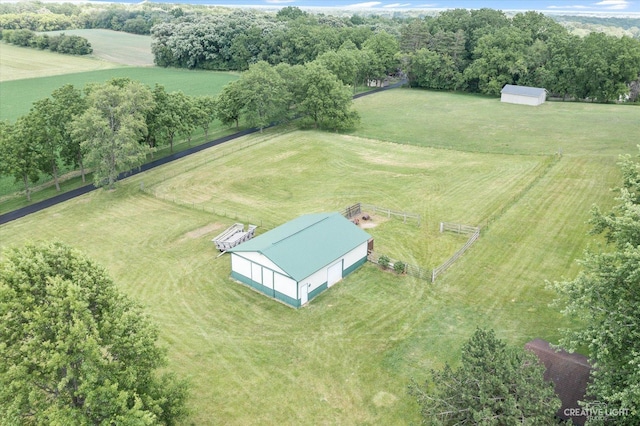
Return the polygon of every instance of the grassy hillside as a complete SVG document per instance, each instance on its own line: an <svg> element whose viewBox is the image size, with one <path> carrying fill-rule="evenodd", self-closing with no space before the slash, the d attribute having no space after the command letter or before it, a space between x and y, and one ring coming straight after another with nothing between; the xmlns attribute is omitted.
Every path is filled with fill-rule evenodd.
<svg viewBox="0 0 640 426"><path fill-rule="evenodd" d="M78 30L71 30L57 31L46 33L54 35L61 33L68 35L75 35L86 38L93 48L93 52L91 56L111 63L135 66L154 66L154 59L151 49L151 36L131 34L123 32L103 29L80 29Z"/></svg>
<svg viewBox="0 0 640 426"><path fill-rule="evenodd" d="M552 155L560 151L565 155L617 155L623 152L635 152L640 136L638 121L640 107L636 105L613 105L565 102L549 102L537 107L502 103L497 98L466 94L403 89L384 92L355 102L362 117L362 124L355 133L360 136L400 143L468 151L513 154L533 154Z"/></svg>
<svg viewBox="0 0 640 426"><path fill-rule="evenodd" d="M0 42L0 83L14 80L34 78L71 73L109 69L115 68L122 65L101 60L95 57L85 57L70 55L65 55L53 52L23 47L18 47L4 42Z"/></svg>
<svg viewBox="0 0 640 426"><path fill-rule="evenodd" d="M87 38L94 50L92 55L82 56L66 55L48 51L14 46L0 41L0 83L13 80L26 79L115 68L121 66L153 66L153 56L151 52L151 36L142 36L113 31L97 29L91 30L69 30L49 33L54 34L63 32L68 35L77 35Z"/></svg>
<svg viewBox="0 0 640 426"><path fill-rule="evenodd" d="M57 238L83 250L106 267L123 290L143 303L162 330L162 342L170 349L171 369L193 381L192 420L193 424L418 424L418 409L405 391L410 378L424 379L426 369L457 361L460 347L477 326L493 327L499 337L518 345L538 336L556 343L560 326L574 326L548 305L553 298L543 281L575 277L578 267L574 260L588 244L588 209L595 203L605 208L612 203L610 188L618 185L617 155L636 152L630 108L600 105L597 114L583 104L548 104L541 108L497 106L499 101L466 96L406 90L381 93L357 101L364 125L353 135L273 130L251 136L123 181L117 191L99 191L0 227L0 247L32 240ZM384 273L369 263L300 310L288 308L230 280L229 257L218 257L210 239L231 223L249 218L267 228L306 212L337 210L357 200L422 214L422 226L377 216L373 234L377 251L429 267L445 258L465 240L437 233L439 220L485 225L480 240L433 285L413 278ZM560 137L565 148L563 157L540 155L556 151ZM550 122L537 134L543 113ZM588 122L597 119L604 128L596 131ZM557 127L554 138L543 131ZM439 102L446 113L437 114ZM142 183L149 193L140 193Z"/></svg>

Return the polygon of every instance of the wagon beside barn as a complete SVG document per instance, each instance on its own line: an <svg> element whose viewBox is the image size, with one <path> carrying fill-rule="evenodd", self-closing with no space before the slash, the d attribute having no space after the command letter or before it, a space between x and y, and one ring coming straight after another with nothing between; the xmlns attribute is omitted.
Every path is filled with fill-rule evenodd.
<svg viewBox="0 0 640 426"><path fill-rule="evenodd" d="M336 212L303 215L227 251L231 254L231 277L269 296L296 308L302 306L355 270L367 261L368 246L371 236L340 214Z"/></svg>

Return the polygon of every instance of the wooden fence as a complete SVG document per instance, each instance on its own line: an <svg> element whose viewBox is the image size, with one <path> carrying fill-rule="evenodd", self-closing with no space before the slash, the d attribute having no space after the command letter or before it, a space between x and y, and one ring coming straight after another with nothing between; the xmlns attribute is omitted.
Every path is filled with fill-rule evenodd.
<svg viewBox="0 0 640 426"><path fill-rule="evenodd" d="M402 218L405 224L407 220L414 221L419 227L421 219L419 214L401 211L397 211L382 207L364 203L357 203L345 208L342 212L343 215L349 219L360 214L365 211L374 214L378 214L386 216L390 218L392 216Z"/></svg>
<svg viewBox="0 0 640 426"><path fill-rule="evenodd" d="M440 232L454 232L464 234L469 234L470 236L464 246L460 249L450 258L441 265L433 269L432 273L431 282L435 282L436 278L453 264L458 258L462 256L480 236L480 228L464 225L442 222L440 225Z"/></svg>
<svg viewBox="0 0 640 426"><path fill-rule="evenodd" d="M227 218L236 221L240 221L257 226L263 230L270 230L277 226L276 224L264 222L261 218L251 217L241 213L231 210L206 206L192 202L184 201L177 198L158 194L151 188L145 188L141 183L140 190L148 195L163 201L194 210L210 213L214 215Z"/></svg>
<svg viewBox="0 0 640 426"><path fill-rule="evenodd" d="M428 270L416 265L409 264L402 262L404 266L403 273L421 279L426 280L430 280L432 275L432 271ZM383 255L375 252L371 252L368 256L368 261L380 265L379 260ZM394 265L400 261L388 257L389 263L386 269L394 270Z"/></svg>

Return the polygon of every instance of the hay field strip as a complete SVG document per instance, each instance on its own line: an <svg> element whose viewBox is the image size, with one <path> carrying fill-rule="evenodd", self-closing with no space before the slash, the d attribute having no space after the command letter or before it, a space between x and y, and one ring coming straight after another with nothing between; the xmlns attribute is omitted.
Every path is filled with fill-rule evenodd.
<svg viewBox="0 0 640 426"><path fill-rule="evenodd" d="M15 80L28 79L73 73L93 71L117 68L123 65L104 61L95 57L83 57L71 55L65 55L53 52L11 45L0 41L0 83Z"/></svg>
<svg viewBox="0 0 640 426"><path fill-rule="evenodd" d="M69 30L48 32L47 34L54 35L62 33L69 35L75 35L86 38L92 46L93 50L92 57L111 63L133 66L154 66L154 57L151 50L151 36L131 34L125 32L102 29L79 29L77 30Z"/></svg>

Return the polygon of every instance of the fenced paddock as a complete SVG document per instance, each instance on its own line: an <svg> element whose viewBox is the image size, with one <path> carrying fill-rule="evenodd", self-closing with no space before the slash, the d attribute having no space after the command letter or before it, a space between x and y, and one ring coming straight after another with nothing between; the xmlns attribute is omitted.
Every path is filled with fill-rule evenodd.
<svg viewBox="0 0 640 426"><path fill-rule="evenodd" d="M432 271L421 267L417 265L410 264L403 262L404 266L404 273L410 276L425 280L430 280L432 275ZM368 256L368 261L379 265L379 260L383 255L375 252L371 252ZM389 258L389 263L388 270L394 270L394 265L399 261L395 259Z"/></svg>
<svg viewBox="0 0 640 426"><path fill-rule="evenodd" d="M407 221L413 222L418 226L420 226L421 218L419 214L403 211L394 210L370 204L362 203L357 203L345 208L342 213L346 218L350 219L360 214L364 211L378 215L383 215L389 218L392 216L403 219L403 223L407 223Z"/></svg>
<svg viewBox="0 0 640 426"><path fill-rule="evenodd" d="M440 222L440 232L454 232L460 234L469 234L469 238L462 248L461 248L445 262L439 266L433 269L429 269L416 265L410 264L403 262L405 265L404 273L411 276L428 281L432 283L436 281L437 276L441 274L452 265L455 261L459 259L465 251L469 249L474 242L480 237L480 228L460 224ZM379 260L383 255L372 251L368 256L368 260L373 263L379 264ZM393 270L393 265L399 261L388 257L390 263L389 268Z"/></svg>
<svg viewBox="0 0 640 426"><path fill-rule="evenodd" d="M440 227L440 232L455 232L461 234L467 234L471 236L469 238L462 248L458 250L455 254L441 265L433 269L432 273L431 282L435 282L436 278L447 269L468 250L471 246L480 236L480 228L471 226L451 223L441 222Z"/></svg>

